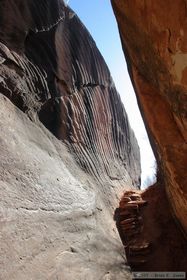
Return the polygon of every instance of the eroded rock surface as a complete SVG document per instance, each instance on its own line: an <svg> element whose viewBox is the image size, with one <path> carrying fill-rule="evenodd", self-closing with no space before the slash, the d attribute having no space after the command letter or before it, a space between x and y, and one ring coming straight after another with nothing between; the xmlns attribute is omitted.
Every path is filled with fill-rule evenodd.
<svg viewBox="0 0 187 280"><path fill-rule="evenodd" d="M125 192L115 215L117 226L125 249L128 262L131 267L134 271L187 271L187 242L178 226L174 221L166 195L164 188L157 183L153 186L152 186L143 192L131 191Z"/></svg>
<svg viewBox="0 0 187 280"><path fill-rule="evenodd" d="M112 186L108 184L101 185L80 170L73 158L62 143L51 134L39 123L34 123L23 113L1 94L0 99L0 141L1 145L0 162L0 194L1 198L0 207L0 279L7 280L27 280L34 279L39 280L68 279L86 279L90 280L95 279L130 279L128 267L124 265L124 257L123 252L113 219L113 212L118 199Z"/></svg>
<svg viewBox="0 0 187 280"><path fill-rule="evenodd" d="M140 107L157 160L159 168L165 181L165 188L169 202L172 208L172 212L181 226L182 230L187 234L187 179L186 175L187 169L187 96L187 86L186 82L187 74L187 65L186 61L187 51L186 47L187 37L187 10L186 1L182 0L177 1L165 0L167 1L137 0L112 0L113 6L119 26L124 51L127 59L129 70L137 96Z"/></svg>
<svg viewBox="0 0 187 280"><path fill-rule="evenodd" d="M12 26L8 16L2 20L2 42L0 46L0 52L2 57L0 90L17 106L32 118L38 116L44 125L56 136L65 142L76 156L78 162L86 171L92 173L99 181L114 180L120 180L129 181L130 185L137 187L140 183L140 162L139 149L134 134L129 125L127 116L107 67L102 57L89 33L74 13L60 1L51 10L50 1L42 1L41 7L36 1L31 1L32 5L26 5L29 15L25 24L27 28L25 37L20 37L17 44L12 33L16 33L21 28L23 23L18 21L16 27ZM22 13L17 1L15 9L11 6L11 2L5 1L11 11L10 16L15 17L15 13ZM43 13L49 15L48 21L43 17ZM57 22L54 26L55 18Z"/></svg>
<svg viewBox="0 0 187 280"><path fill-rule="evenodd" d="M138 187L140 183L140 172L139 149L134 134L130 128L126 114L107 67L92 38L75 14L60 0L27 1L23 0L10 1L4 0L0 2L0 139L1 146L0 161L0 249L0 278L4 280L32 279L41 280L52 279L85 280L118 280L127 279L131 276L125 262L125 258L113 218L113 214L124 189Z"/></svg>

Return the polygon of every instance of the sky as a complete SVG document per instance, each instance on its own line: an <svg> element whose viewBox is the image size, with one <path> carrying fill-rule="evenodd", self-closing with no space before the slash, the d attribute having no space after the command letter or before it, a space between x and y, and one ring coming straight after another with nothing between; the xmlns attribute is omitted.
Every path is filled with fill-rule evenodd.
<svg viewBox="0 0 187 280"><path fill-rule="evenodd" d="M97 46L104 58L109 68L115 84L123 102L129 118L130 124L135 133L140 148L142 173L141 177L142 181L142 188L146 188L148 180L150 182L154 181L155 167L155 159L151 149L145 128L139 111L135 95L129 76L124 55L122 49L117 24L111 6L110 0L64 0L77 14L89 31L95 41Z"/></svg>

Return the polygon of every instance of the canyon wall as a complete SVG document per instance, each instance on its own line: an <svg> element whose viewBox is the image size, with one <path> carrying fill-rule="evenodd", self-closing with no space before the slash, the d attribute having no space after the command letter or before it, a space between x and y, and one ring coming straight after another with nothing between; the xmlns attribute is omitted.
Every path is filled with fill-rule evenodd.
<svg viewBox="0 0 187 280"><path fill-rule="evenodd" d="M125 262L124 252L113 219L113 215L123 191L132 188L140 188L140 161L139 148L133 132L130 127L127 116L107 67L102 57L89 33L72 10L64 5L62 0L18 0L14 1L2 0L0 4L0 139L1 146L0 161L0 192L1 198L0 207L1 211L0 218L0 278L5 280L54 279L96 279L130 279L129 269Z"/></svg>
<svg viewBox="0 0 187 280"><path fill-rule="evenodd" d="M51 9L50 2L44 0L42 4L32 4L29 8L30 14L23 28L18 19L16 27L11 25L12 21L7 17L3 22L1 46L2 59L6 61L1 69L5 72L0 87L1 91L17 106L32 118L38 116L42 123L57 137L67 144L70 150L74 153L79 164L87 171L91 173L100 180L129 180L136 188L140 183L139 149L134 134L129 125L127 116L107 67L91 36L73 11L59 3L56 8ZM4 1L11 6L6 8L11 10L10 17L14 18L19 11L19 6L13 9L11 3ZM25 37L20 36L16 45L15 37L21 27L25 32ZM42 18L42 13L50 15L48 20ZM54 21L58 23L53 26ZM7 87L7 76L9 83Z"/></svg>
<svg viewBox="0 0 187 280"><path fill-rule="evenodd" d="M122 43L128 66L129 71L136 93L139 105L157 160L161 181L161 185L166 191L169 204L172 209L172 213L177 223L186 235L187 230L187 180L186 176L187 166L187 134L186 132L187 124L187 50L186 46L187 40L187 10L186 1L182 0L177 1L127 0L111 0L119 26Z"/></svg>

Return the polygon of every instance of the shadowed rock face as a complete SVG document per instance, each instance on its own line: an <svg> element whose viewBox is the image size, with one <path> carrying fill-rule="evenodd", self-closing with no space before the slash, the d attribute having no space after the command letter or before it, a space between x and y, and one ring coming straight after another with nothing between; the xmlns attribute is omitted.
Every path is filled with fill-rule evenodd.
<svg viewBox="0 0 187 280"><path fill-rule="evenodd" d="M24 41L29 31L32 30L35 32L40 32L48 30L57 24L61 20L64 18L64 5L63 1L59 0L43 0L39 1L35 0L26 0L28 1L20 0L1 0L0 5L1 8L0 13L0 24L1 28L0 32L1 36L1 42L5 42L11 49L16 49L19 53L24 47ZM14 23L16 19L16 24Z"/></svg>
<svg viewBox="0 0 187 280"><path fill-rule="evenodd" d="M0 180L1 212L0 221L1 235L0 278L5 280L36 279L42 280L51 279L96 279L115 279L120 280L130 278L128 267L124 265L123 253L113 219L113 214L123 190L132 187L139 187L140 173L139 147L129 124L128 119L107 67L91 36L74 13L59 0L54 1L13 1L5 0L0 2L0 139L1 146L0 161Z"/></svg>
<svg viewBox="0 0 187 280"><path fill-rule="evenodd" d="M186 16L187 10L186 1L182 0L176 1L164 1L112 0L113 6L119 26L124 51L127 59L129 70L136 92L142 114L145 121L150 139L157 158L158 164L165 181L165 188L172 212L185 233L187 232L187 180L186 176L187 166L187 146L186 142L187 138L187 86L186 82L187 74L187 51L186 47L187 37L187 20Z"/></svg>
<svg viewBox="0 0 187 280"><path fill-rule="evenodd" d="M183 234L173 218L172 214L161 180L160 181L143 192L137 191L129 191L125 192L116 211L115 218L117 227L124 246L128 262L132 270L137 271L151 271L149 272L158 271L187 271L187 243Z"/></svg>
<svg viewBox="0 0 187 280"><path fill-rule="evenodd" d="M9 65L2 68L8 77L10 68L14 68L15 78L10 75L8 89L1 83L2 90L13 103L30 116L36 114L47 128L56 136L65 142L76 156L78 162L85 169L101 180L124 180L137 187L140 182L139 148L133 133L129 125L128 119L107 67L91 36L74 13L61 2L57 2L51 10L51 1L44 1L40 2L30 1L26 10L30 13L31 23L25 38L18 38L23 46L20 54L3 45L1 47L2 56ZM14 50L18 49L19 45L15 46L15 41L11 31L6 34L6 20L2 30L7 37L8 46L14 45ZM21 13L19 2L16 7L16 13ZM19 27L19 20L17 25L21 30L24 18ZM8 83L5 77L4 84ZM6 36L3 42L6 44ZM15 16L12 11L11 17ZM36 28L32 28L33 24Z"/></svg>
<svg viewBox="0 0 187 280"><path fill-rule="evenodd" d="M117 225L126 253L128 262L133 270L138 271L187 271L187 243L186 239L187 225L187 200L186 175L187 167L186 122L187 112L186 63L186 1L141 1L137 0L129 1L112 0L113 6L119 26L122 43L132 81L135 89L139 104L157 160L159 170L157 183L149 188L144 192L125 192L115 216Z"/></svg>

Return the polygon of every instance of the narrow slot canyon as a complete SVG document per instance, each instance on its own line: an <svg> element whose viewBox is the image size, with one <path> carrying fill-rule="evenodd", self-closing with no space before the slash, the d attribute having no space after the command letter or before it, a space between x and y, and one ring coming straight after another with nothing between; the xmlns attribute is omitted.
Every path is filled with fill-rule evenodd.
<svg viewBox="0 0 187 280"><path fill-rule="evenodd" d="M186 141L187 107L187 44L187 6L185 0L172 1L134 0L68 0L1 0L0 5L0 195L0 279L5 280L117 280L132 279L136 272L180 272L184 277L187 270L187 145Z"/></svg>
<svg viewBox="0 0 187 280"><path fill-rule="evenodd" d="M85 10L89 8L89 4L84 3L82 7L72 0L70 3L77 11L77 12L87 24L103 53L105 59L108 63L115 79L116 86L120 89L120 95L127 111L131 126L134 130L140 147L142 172L141 181L141 189L146 189L141 191L126 191L122 197L118 207L115 212L114 219L126 252L127 262L134 271L187 271L187 245L185 233L173 213L165 188L166 185L163 167L152 134L149 127L149 119L145 118L146 125L157 159L158 167L151 149L147 134L137 107L133 89L124 65L121 66L123 60L122 56L118 60L119 51L113 42L114 53L110 54L110 58L108 58L107 53L110 47L106 48L104 42L100 41L97 23L94 29L90 22L94 19L95 15L94 11L89 21L81 9ZM114 12L116 11L122 42L128 63L128 68L131 74L130 59L126 50L123 33L128 32L122 29L125 15L125 11L131 8L131 4L124 3L124 9L121 3L113 1ZM100 30L104 29L106 25L110 26L110 21L104 12L102 19L99 12L99 20ZM119 44L118 40L114 38L115 28L111 31L105 34L105 41L109 38ZM137 94L141 110L144 116L143 105L141 103L141 97ZM111 59L112 54L116 58L118 69ZM144 164L151 159L152 166ZM160 114L153 110L151 114ZM135 77L131 73L132 82ZM138 90L134 84L136 92ZM147 6L151 9L151 5ZM154 97L152 97L153 101L154 104ZM162 116L160 116L162 122Z"/></svg>

